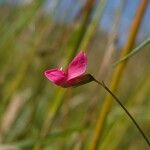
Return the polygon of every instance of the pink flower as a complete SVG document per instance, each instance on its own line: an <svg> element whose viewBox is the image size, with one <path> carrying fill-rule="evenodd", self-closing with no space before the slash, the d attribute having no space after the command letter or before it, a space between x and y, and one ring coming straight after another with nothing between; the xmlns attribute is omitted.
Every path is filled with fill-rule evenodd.
<svg viewBox="0 0 150 150"><path fill-rule="evenodd" d="M77 86L93 81L93 77L89 74L84 74L87 68L87 57L85 53L83 52L79 52L75 58L72 61L69 65L66 71L64 71L61 69L54 69L46 70L44 73L44 74L48 79L49 80L55 84L59 86L66 87Z"/></svg>

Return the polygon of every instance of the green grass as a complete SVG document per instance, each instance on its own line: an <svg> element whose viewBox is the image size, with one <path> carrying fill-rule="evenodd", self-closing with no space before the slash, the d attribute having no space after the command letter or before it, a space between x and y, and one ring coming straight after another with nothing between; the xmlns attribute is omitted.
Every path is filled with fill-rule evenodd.
<svg viewBox="0 0 150 150"><path fill-rule="evenodd" d="M80 49L84 49L87 54L89 59L88 72L99 78L99 69L101 65L101 61L104 55L107 41L110 35L98 30L99 22L103 14L107 1L103 0L98 3L97 7L83 7L83 12L79 14L78 18L71 24L64 24L56 22L53 18L53 16L42 12L44 1L37 0L28 5L19 6L1 6L1 14L4 13L7 15L0 15L0 28L1 37L0 44L0 66L1 70L0 81L0 147L8 145L13 146L16 150L19 148L24 150L29 149L40 149L45 150L50 149L54 150L65 149L88 149L89 144L93 136L93 132L99 111L102 106L103 98L108 95L100 87L96 87L95 83L90 83L77 88L65 89L57 87L48 81L43 75L43 71L49 68L55 68L63 66L65 68ZM134 49L132 53L140 51L138 55L129 54L127 57L128 64L121 77L120 85L117 89L117 94L123 102L131 111L146 133L150 138L149 115L150 111L148 108L150 104L149 101L150 94L149 90L150 86L149 80L149 46L146 41L147 46L143 46L143 43ZM114 103L103 129L104 132L100 146L101 150L113 149L117 150L122 149L122 144L124 149L149 149L132 123L126 116L118 105ZM111 82L112 73L114 68L110 65L107 73L104 72L107 85ZM115 63L119 60L118 56L119 50L112 55L112 59ZM53 11L57 11L60 4L58 0ZM69 11L74 6L70 6ZM64 19L69 14L65 14Z"/></svg>

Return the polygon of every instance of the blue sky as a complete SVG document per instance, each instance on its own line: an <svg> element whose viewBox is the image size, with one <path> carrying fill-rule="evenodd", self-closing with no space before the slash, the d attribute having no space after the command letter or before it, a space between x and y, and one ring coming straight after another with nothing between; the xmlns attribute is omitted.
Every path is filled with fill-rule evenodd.
<svg viewBox="0 0 150 150"><path fill-rule="evenodd" d="M126 0L125 6L123 12L120 24L119 34L120 38L120 43L123 44L127 37L128 30L135 14L136 12L136 10L140 2L140 0L136 0L130 1L132 0ZM101 28L105 30L106 31L111 28L112 21L113 17L114 16L109 14L113 14L120 4L120 0L113 0L113 4L111 0L108 0L108 3L105 11L103 17L101 24ZM150 2L148 6L142 22L138 37L139 38L137 38L139 42L143 40L149 36L150 36L150 4Z"/></svg>
<svg viewBox="0 0 150 150"><path fill-rule="evenodd" d="M78 11L82 6L84 4L85 0L62 0L59 2L60 4L58 9L53 10L52 4L53 6L53 1L56 3L57 0L48 0L47 1L46 7L48 11L52 13L53 11L53 15L56 20L57 21L63 23L71 23L76 15ZM121 44L122 45L126 40L128 34L128 30L130 26L132 20L136 12L136 8L137 8L140 2L140 0L124 0L125 4L124 7L121 19L119 31L119 44ZM111 28L114 15L116 9L118 9L123 1L123 0L108 0L105 11L104 12L100 25L100 28L103 30L107 32L109 32ZM150 2L149 2L141 27L137 38L139 43L140 42L142 41L146 38L150 36Z"/></svg>
<svg viewBox="0 0 150 150"><path fill-rule="evenodd" d="M121 45L126 41L128 33L128 30L130 26L132 20L136 12L136 8L137 8L141 0L108 0L102 19L100 23L100 28L106 32L109 32L111 28L114 15L116 9L118 9L123 1L125 2L125 3L121 19L119 31L119 44ZM84 4L86 0L46 0L46 2L44 8L47 12L51 14L52 18L59 22L60 23L68 23L68 24L73 22L74 18L80 9ZM146 38L150 36L150 2L149 2L140 30L137 38L139 43L140 42L142 41ZM11 3L21 3L26 1L28 2L33 0L0 0L0 4L8 2ZM59 5L56 4L59 3ZM96 0L98 1L100 0Z"/></svg>

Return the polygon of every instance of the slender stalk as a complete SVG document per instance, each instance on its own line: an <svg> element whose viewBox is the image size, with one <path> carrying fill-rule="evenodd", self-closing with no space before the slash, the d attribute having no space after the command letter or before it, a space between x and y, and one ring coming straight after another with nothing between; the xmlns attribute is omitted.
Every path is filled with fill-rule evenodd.
<svg viewBox="0 0 150 150"><path fill-rule="evenodd" d="M80 49L84 50L87 49L97 30L97 28L99 24L99 22L100 22L103 15L103 13L105 9L107 2L107 0L100 0L99 3L98 2L95 9L95 13L93 15L92 20L89 25L85 34L83 40L82 40L80 45L79 48Z"/></svg>
<svg viewBox="0 0 150 150"><path fill-rule="evenodd" d="M121 107L125 112L134 124L137 128L143 137L145 141L148 145L150 148L150 142L148 138L145 134L143 130L141 128L137 122L127 109L121 102L117 97L114 93L113 95L113 93L106 85L103 81L101 82L97 81L99 80L94 79L95 82L103 87L114 99Z"/></svg>
<svg viewBox="0 0 150 150"><path fill-rule="evenodd" d="M144 15L144 13L147 7L147 5L149 1L147 0L141 0L141 1L138 8L137 8L135 17L134 18L130 28L128 38L126 43L121 52L120 58L121 58L128 54L134 45L139 28L142 21L142 19ZM100 111L98 116L96 126L93 135L93 137L90 144L89 149L90 150L96 150L98 147L99 142L101 139L103 131L103 128L105 124L106 119L110 111L112 104L112 97L109 95L107 95L102 105L102 109ZM109 86L112 92L114 92L116 91L118 87L124 70L126 65L126 61L118 65L117 66L114 71L112 75L111 81Z"/></svg>
<svg viewBox="0 0 150 150"><path fill-rule="evenodd" d="M102 150L106 150L110 149L112 150L116 150L120 143L123 139L122 139L125 135L126 137L126 133L130 126L129 121L126 121L125 118L121 112L121 116L120 114L119 117L115 118L115 121L112 126L111 124L111 129L109 130L107 135L105 136L103 140L104 142L100 145L100 149ZM128 97L126 101L126 107L131 108L133 105L134 107L134 113L135 115L138 111L138 107L140 107L145 102L148 92L149 94L150 84L150 78L149 73L150 75L150 69L149 71L145 71L144 75L137 85L137 86L133 91L131 95L131 96ZM144 108L140 112L146 114L146 109ZM117 139L112 141L112 138ZM113 116L113 111L112 114Z"/></svg>
<svg viewBox="0 0 150 150"><path fill-rule="evenodd" d="M68 42L68 47L67 45L66 49L72 49L69 53L67 50L66 58L66 62L64 66L64 68L68 65L68 61L69 63L75 55L79 48L82 40L84 39L87 27L89 26L90 18L92 11L93 8L95 4L95 0L88 0L89 5L90 4L87 9L84 13L83 20L77 29L71 34L70 39ZM46 137L47 135L50 131L57 114L61 107L63 102L64 97L67 92L67 89L58 88L56 91L56 94L54 95L53 104L50 103L49 108L49 110L45 120L44 121L40 134L40 137ZM36 144L34 148L34 150L39 150L41 149L41 145L40 144Z"/></svg>
<svg viewBox="0 0 150 150"><path fill-rule="evenodd" d="M150 43L150 37L145 40L139 45L135 48L129 53L125 56L113 64L114 66L117 65L122 62L126 60L137 53L143 48Z"/></svg>
<svg viewBox="0 0 150 150"><path fill-rule="evenodd" d="M108 73L109 67L110 66L111 66L113 55L114 54L116 49L117 49L117 41L119 37L119 29L122 15L124 11L125 5L125 1L121 1L119 5L120 5L115 11L114 13L113 20L111 28L111 30L108 35L108 40L106 44L105 53L104 52L103 57L100 64L98 74L98 79L101 78L99 79L105 78L107 73Z"/></svg>

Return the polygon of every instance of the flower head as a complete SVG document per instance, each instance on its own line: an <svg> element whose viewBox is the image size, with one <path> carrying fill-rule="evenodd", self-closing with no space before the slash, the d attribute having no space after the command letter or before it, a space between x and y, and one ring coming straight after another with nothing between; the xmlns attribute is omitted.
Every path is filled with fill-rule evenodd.
<svg viewBox="0 0 150 150"><path fill-rule="evenodd" d="M59 86L66 87L77 86L93 81L93 77L89 74L84 74L87 68L87 57L85 53L81 51L77 55L72 61L69 65L66 71L65 72L62 68L60 69L54 69L46 70L44 73L44 74L47 78L49 80L55 84Z"/></svg>

